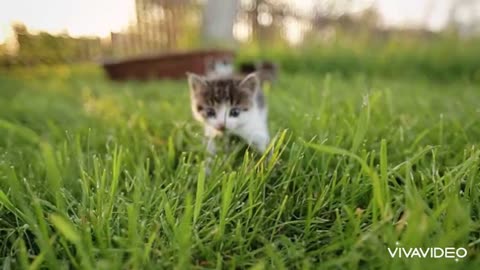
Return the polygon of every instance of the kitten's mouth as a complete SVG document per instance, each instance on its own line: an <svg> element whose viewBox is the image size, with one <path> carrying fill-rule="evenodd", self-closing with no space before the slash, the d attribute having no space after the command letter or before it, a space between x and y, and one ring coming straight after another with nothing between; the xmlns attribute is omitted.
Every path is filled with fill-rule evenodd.
<svg viewBox="0 0 480 270"><path fill-rule="evenodd" d="M225 133L226 129L226 127L225 126L221 126L219 127L215 127L216 130L221 133Z"/></svg>

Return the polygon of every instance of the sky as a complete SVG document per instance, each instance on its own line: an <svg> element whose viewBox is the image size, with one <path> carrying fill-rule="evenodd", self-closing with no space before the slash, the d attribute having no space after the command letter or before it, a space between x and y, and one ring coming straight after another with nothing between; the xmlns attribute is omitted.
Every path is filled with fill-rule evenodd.
<svg viewBox="0 0 480 270"><path fill-rule="evenodd" d="M92 35L107 36L112 31L118 31L125 27L134 17L134 0L10 0L0 0L0 20L0 43L4 41L6 37L11 34L11 24L14 22L23 22L29 29L36 30L45 30L50 32L57 33L66 31L73 36Z"/></svg>
<svg viewBox="0 0 480 270"><path fill-rule="evenodd" d="M432 30L440 30L447 23L451 1L449 0L377 0L375 3L386 25L404 25L408 26L425 25Z"/></svg>
<svg viewBox="0 0 480 270"><path fill-rule="evenodd" d="M73 36L93 35L98 36L108 36L111 31L118 31L123 29L134 20L134 0L15 0L11 1L1 0L2 4L0 4L0 43L4 42L7 37L11 35L11 23L16 22L23 22L30 30L41 30L54 33L67 32ZM433 30L438 30L444 26L448 17L449 3L453 0L365 0L365 2L373 3L379 11L385 25L403 25L412 26L425 24ZM307 9L317 0L304 0L296 2ZM432 6L428 3L436 3Z"/></svg>

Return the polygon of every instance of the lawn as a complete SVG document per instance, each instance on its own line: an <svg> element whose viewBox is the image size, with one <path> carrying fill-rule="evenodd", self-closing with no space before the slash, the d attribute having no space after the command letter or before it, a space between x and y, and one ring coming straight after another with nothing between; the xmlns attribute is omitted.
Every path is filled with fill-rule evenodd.
<svg viewBox="0 0 480 270"><path fill-rule="evenodd" d="M100 69L89 66L59 66L0 71L0 263L4 269L171 269L246 269L480 269L480 147L480 86L460 79L438 82L420 78L406 77L384 79L360 74L343 77L337 74L281 74L279 82L267 90L271 133L275 136L273 158L268 162L242 145L235 145L234 154L219 153L210 175L205 175L201 127L192 119L186 81L163 81L114 83L105 79ZM387 248L463 247L469 252L465 258L391 258Z"/></svg>

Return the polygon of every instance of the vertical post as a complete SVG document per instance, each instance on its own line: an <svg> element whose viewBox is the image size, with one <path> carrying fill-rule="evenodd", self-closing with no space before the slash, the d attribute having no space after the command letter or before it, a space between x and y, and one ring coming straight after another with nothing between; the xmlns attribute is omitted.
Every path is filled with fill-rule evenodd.
<svg viewBox="0 0 480 270"><path fill-rule="evenodd" d="M203 38L206 43L221 43L223 44L234 45L233 28L239 4L239 0L208 0L204 10L203 19Z"/></svg>

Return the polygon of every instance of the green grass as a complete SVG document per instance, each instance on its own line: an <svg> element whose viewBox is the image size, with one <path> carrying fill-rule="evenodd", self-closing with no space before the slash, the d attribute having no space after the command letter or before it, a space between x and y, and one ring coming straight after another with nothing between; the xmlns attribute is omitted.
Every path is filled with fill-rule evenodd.
<svg viewBox="0 0 480 270"><path fill-rule="evenodd" d="M480 82L480 49L478 51L479 37L464 38L457 38L443 34L438 37L430 39L422 39L406 36L393 37L385 40L377 37L368 35L362 38L345 32L332 43L307 42L297 49L293 50L280 46L270 45L262 47L251 46L241 50L238 56L239 60L254 60L260 58L272 59L280 65L282 69L290 73L308 73L315 74L335 71L348 76L354 75L360 71L364 74L393 78L404 77L426 79L441 81L453 81L464 80Z"/></svg>
<svg viewBox="0 0 480 270"><path fill-rule="evenodd" d="M205 175L201 128L192 120L186 82L113 83L105 79L99 70L89 67L39 68L2 72L0 77L0 263L4 269L167 269L171 268L184 269L376 269L480 269L480 188L479 183L480 87L460 80L440 83L418 79L383 79L357 75L344 78L338 75L282 75L279 83L267 92L270 110L270 129L275 136L273 161L265 162L239 144L233 156L219 154L210 176ZM452 259L391 259L387 250L398 242L402 247L465 247L469 255L457 262Z"/></svg>

